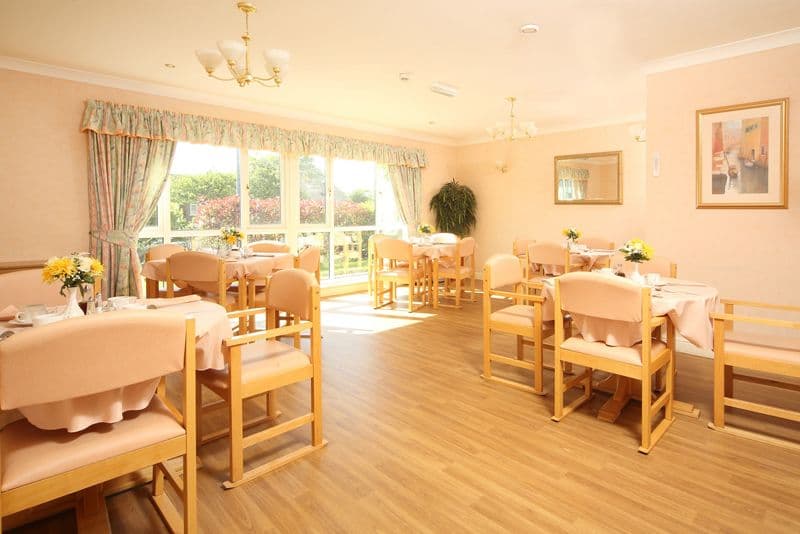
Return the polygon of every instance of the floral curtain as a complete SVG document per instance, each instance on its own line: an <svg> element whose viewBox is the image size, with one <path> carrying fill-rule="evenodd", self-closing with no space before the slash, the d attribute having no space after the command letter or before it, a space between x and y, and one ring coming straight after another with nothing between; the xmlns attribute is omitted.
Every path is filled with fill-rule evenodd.
<svg viewBox="0 0 800 534"><path fill-rule="evenodd" d="M150 139L120 135L109 135L89 131L89 170L90 244L92 252L105 266L106 285L105 290L107 296L140 294L139 279L141 269L136 246L138 234L155 208L166 180L176 145L173 140Z"/></svg>
<svg viewBox="0 0 800 534"><path fill-rule="evenodd" d="M415 167L389 166L389 174L401 218L407 225L409 229L409 235L413 234L421 221L422 178L420 169Z"/></svg>
<svg viewBox="0 0 800 534"><path fill-rule="evenodd" d="M269 126L132 106L93 100L87 102L82 124L82 130L108 135L241 147L252 149L309 154L318 154L346 159L369 160L388 165L417 168L426 166L426 156L424 150L397 146L299 130L290 130Z"/></svg>

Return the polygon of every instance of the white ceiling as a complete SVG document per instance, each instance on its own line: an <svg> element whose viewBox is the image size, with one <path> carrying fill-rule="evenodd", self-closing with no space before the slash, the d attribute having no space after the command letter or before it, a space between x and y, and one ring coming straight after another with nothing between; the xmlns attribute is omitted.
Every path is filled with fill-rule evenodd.
<svg viewBox="0 0 800 534"><path fill-rule="evenodd" d="M238 99L247 104L284 109L288 114L311 113L460 142L481 137L484 129L507 115L506 95L518 96L516 109L519 119L534 120L542 131L640 119L645 109L644 65L662 58L800 26L800 0L259 0L253 0L259 10L251 19L251 33L262 73L260 49L279 47L292 52L290 71L282 89L268 89L257 86L243 88L208 79L193 55L196 48L212 46L217 40L237 38L243 31L243 18L231 0L1 0L0 5L0 55ZM456 99L433 94L426 88L435 80L459 87ZM542 26L539 35L520 35L518 27L528 21ZM412 71L412 80L400 83L398 72ZM175 69L164 68L163 63L175 63Z"/></svg>

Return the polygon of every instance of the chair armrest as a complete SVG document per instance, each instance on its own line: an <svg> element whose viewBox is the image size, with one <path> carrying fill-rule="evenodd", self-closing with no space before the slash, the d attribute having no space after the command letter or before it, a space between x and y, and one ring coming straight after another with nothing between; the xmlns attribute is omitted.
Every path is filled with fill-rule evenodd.
<svg viewBox="0 0 800 534"><path fill-rule="evenodd" d="M275 328L264 331L250 333L236 336L223 340L224 347L230 347L278 337L294 335L313 328L313 324L309 321L304 321L298 324Z"/></svg>
<svg viewBox="0 0 800 534"><path fill-rule="evenodd" d="M742 322L767 326L795 329L800 330L800 321L793 321L759 317L755 317L713 312L710 315L715 322Z"/></svg>
<svg viewBox="0 0 800 534"><path fill-rule="evenodd" d="M650 327L651 329L662 326L666 324L666 317L662 316L658 316L660 317L655 317L651 318L650 323Z"/></svg>
<svg viewBox="0 0 800 534"><path fill-rule="evenodd" d="M521 284L529 288L535 289L539 289L539 290L543 289L543 283L538 281L537 282L531 281L522 281Z"/></svg>
<svg viewBox="0 0 800 534"><path fill-rule="evenodd" d="M736 306L740 306L779 310L800 312L800 306L781 305L752 301L724 298L726 299L720 299L720 303L724 305Z"/></svg>
<svg viewBox="0 0 800 534"><path fill-rule="evenodd" d="M520 299L534 302L543 303L545 299L540 295L533 295L522 293L511 292L501 291L491 291L491 295L497 295L506 297L514 299Z"/></svg>
<svg viewBox="0 0 800 534"><path fill-rule="evenodd" d="M233 319L245 317L262 313L265 313L267 309L263 307L259 308L252 308L241 310L231 311L226 314L229 319Z"/></svg>

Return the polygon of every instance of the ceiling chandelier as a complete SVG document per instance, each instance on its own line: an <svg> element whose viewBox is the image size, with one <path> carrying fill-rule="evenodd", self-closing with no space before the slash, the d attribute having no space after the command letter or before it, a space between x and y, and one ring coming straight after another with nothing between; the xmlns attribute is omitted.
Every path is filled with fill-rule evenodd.
<svg viewBox="0 0 800 534"><path fill-rule="evenodd" d="M264 77L254 76L250 69L249 45L251 38L249 32L249 15L257 10L251 2L237 2L237 8L245 14L245 31L240 40L222 40L217 42L217 49L209 48L196 50L197 59L205 69L209 77L223 81L235 81L241 87L247 86L253 81L267 87L279 87L283 81L282 76L286 71L290 55L287 51L277 49L265 50L264 54L267 70L271 75ZM226 78L215 75L214 71L224 60L232 78Z"/></svg>
<svg viewBox="0 0 800 534"><path fill-rule="evenodd" d="M510 110L508 122L497 122L494 127L490 127L486 129L487 133L495 140L502 139L509 141L522 138L532 138L538 131L534 123L530 121L524 122L518 121L514 114L514 105L517 97L510 96L506 98L510 105Z"/></svg>

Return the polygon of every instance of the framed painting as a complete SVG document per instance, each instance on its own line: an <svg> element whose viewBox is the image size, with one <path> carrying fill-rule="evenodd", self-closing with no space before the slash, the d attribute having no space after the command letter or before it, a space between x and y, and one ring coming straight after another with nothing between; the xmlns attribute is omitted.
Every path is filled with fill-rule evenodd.
<svg viewBox="0 0 800 534"><path fill-rule="evenodd" d="M699 110L696 113L696 191L698 208L788 208L788 98Z"/></svg>

